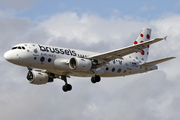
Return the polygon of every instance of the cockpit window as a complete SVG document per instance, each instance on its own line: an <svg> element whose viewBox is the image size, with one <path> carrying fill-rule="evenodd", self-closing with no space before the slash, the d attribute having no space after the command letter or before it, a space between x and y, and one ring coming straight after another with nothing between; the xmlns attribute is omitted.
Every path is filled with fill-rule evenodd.
<svg viewBox="0 0 180 120"><path fill-rule="evenodd" d="M16 46L18 47L13 47L12 50L17 49L21 49L25 50L25 47L23 46Z"/></svg>
<svg viewBox="0 0 180 120"><path fill-rule="evenodd" d="M17 49L17 47L13 47L12 50Z"/></svg>

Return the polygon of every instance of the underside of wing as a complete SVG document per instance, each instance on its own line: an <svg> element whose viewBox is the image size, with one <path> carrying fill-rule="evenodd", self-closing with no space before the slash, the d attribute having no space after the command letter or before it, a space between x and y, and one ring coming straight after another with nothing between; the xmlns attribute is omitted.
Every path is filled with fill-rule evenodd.
<svg viewBox="0 0 180 120"><path fill-rule="evenodd" d="M166 39L166 37L164 38L157 38L152 40L146 41L145 42L134 45L129 46L124 48L111 51L95 55L89 57L89 59L93 59L106 63L110 61L118 58L123 59L123 57L129 54L133 53L137 51L137 52L141 52L141 50L145 49L149 45L160 41Z"/></svg>

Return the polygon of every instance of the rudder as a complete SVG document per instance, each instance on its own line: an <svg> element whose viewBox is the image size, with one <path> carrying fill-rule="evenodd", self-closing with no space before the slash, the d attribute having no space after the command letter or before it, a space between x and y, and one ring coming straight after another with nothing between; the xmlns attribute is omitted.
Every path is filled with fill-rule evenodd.
<svg viewBox="0 0 180 120"><path fill-rule="evenodd" d="M135 45L143 42L146 41L150 40L151 33L151 29L147 28L143 28L142 30L135 41L134 44ZM143 49L141 53L139 52L132 53L131 56L137 60L144 62L146 62L148 58L149 52L149 47L150 47L148 44L147 48Z"/></svg>

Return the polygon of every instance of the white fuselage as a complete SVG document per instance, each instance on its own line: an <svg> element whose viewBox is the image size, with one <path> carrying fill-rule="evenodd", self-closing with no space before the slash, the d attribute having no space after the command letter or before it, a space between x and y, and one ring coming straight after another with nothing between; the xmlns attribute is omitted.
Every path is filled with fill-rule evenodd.
<svg viewBox="0 0 180 120"><path fill-rule="evenodd" d="M20 44L16 45L10 50L5 53L4 57L10 62L18 65L27 67L28 66L32 66L33 68L44 69L48 71L48 72L52 72L56 74L62 75L66 75L84 77L89 77L93 76L93 74L92 70L84 71L80 71L72 70L69 66L68 62L71 58L75 57L82 58L87 58L93 55L97 54L97 53L78 50L65 48L56 47L38 44L30 43L23 43L25 44ZM131 54L126 56L121 59L116 59L103 66L99 67L101 68L95 69L93 70L96 74L101 76L102 77L109 77L124 76L134 74L141 73L157 69L156 65L148 67L141 66L139 65L142 61L138 60L135 58L131 57Z"/></svg>

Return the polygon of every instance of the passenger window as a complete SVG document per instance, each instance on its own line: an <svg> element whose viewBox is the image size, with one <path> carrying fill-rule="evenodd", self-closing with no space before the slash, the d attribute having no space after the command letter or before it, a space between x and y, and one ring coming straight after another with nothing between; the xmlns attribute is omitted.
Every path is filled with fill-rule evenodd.
<svg viewBox="0 0 180 120"><path fill-rule="evenodd" d="M107 71L110 69L107 67L106 70Z"/></svg>
<svg viewBox="0 0 180 120"><path fill-rule="evenodd" d="M46 57L41 57L40 60L42 62L44 62L45 58Z"/></svg>
<svg viewBox="0 0 180 120"><path fill-rule="evenodd" d="M50 59L49 57L48 62L51 62L51 58Z"/></svg>
<svg viewBox="0 0 180 120"><path fill-rule="evenodd" d="M112 68L112 72L116 71L115 70L115 68Z"/></svg>
<svg viewBox="0 0 180 120"><path fill-rule="evenodd" d="M121 72L121 68L119 68L117 72L120 73Z"/></svg>

